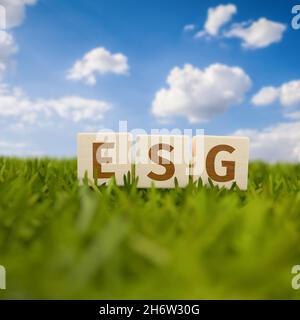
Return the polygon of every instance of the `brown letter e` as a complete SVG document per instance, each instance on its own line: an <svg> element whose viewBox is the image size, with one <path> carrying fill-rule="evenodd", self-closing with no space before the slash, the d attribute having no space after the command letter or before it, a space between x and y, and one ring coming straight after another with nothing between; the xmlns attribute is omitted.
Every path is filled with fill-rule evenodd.
<svg viewBox="0 0 300 320"><path fill-rule="evenodd" d="M114 148L115 143L93 143L93 175L94 179L108 179L115 175L115 173L113 172L102 172L102 168L101 163L111 163L112 159L109 157L101 157L101 149L104 148L110 149ZM100 155L97 159L97 155L98 151Z"/></svg>

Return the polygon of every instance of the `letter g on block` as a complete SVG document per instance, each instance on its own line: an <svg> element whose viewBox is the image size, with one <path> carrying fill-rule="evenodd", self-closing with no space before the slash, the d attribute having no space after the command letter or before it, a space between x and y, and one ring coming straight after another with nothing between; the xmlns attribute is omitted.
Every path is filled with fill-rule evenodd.
<svg viewBox="0 0 300 320"><path fill-rule="evenodd" d="M229 145L221 144L223 145L218 145L212 148L207 155L206 162L206 168L208 176L213 180L217 182L228 182L234 180L235 174L235 162L233 161L222 161L222 166L226 168L226 174L221 176L216 171L215 164L215 160L217 156L219 153L224 151L230 153L230 154L234 152L235 150L236 149Z"/></svg>

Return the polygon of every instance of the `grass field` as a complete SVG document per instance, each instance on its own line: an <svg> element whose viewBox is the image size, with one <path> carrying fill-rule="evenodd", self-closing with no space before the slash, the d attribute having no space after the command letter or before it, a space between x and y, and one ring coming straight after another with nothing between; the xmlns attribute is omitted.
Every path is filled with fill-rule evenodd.
<svg viewBox="0 0 300 320"><path fill-rule="evenodd" d="M7 271L7 291L0 291L0 298L51 298L87 298L94 299L141 298L221 299L272 298L295 299L300 298L300 292L291 288L291 267L300 263L300 165L277 165L271 166L261 163L251 163L249 188L247 192L236 190L227 191L190 184L186 189L160 190L137 190L134 185L129 183L123 188L116 187L113 183L107 187L79 187L76 178L76 160L27 160L0 158L0 264L5 266Z"/></svg>

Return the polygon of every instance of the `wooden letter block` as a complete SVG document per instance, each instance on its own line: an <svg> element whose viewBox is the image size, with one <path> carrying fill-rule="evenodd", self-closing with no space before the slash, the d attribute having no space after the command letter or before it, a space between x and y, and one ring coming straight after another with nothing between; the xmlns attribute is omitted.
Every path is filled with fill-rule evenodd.
<svg viewBox="0 0 300 320"><path fill-rule="evenodd" d="M158 188L173 188L175 185L175 178L177 178L178 184L180 187L184 187L188 184L189 178L189 165L190 157L189 148L190 148L188 136L172 135L137 135L136 140L136 175L138 178L138 188L147 188L153 185Z"/></svg>
<svg viewBox="0 0 300 320"><path fill-rule="evenodd" d="M123 176L130 172L131 172L132 160L132 135L128 133L104 133L82 133L78 134L77 138L78 178L82 181L86 172L89 179L93 181L95 179L98 185L107 184L111 177L115 177L117 185L124 186L124 181Z"/></svg>
<svg viewBox="0 0 300 320"><path fill-rule="evenodd" d="M247 190L249 153L249 139L245 137L194 136L193 139L193 180L195 181L202 177L203 183L207 184L209 177L215 185L222 187L230 188L235 181L240 189Z"/></svg>

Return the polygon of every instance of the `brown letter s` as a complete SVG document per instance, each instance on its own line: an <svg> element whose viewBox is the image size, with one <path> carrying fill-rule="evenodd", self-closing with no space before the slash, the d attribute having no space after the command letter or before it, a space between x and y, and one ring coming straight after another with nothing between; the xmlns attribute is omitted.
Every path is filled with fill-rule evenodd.
<svg viewBox="0 0 300 320"><path fill-rule="evenodd" d="M164 181L169 179L173 176L175 171L175 167L174 164L170 161L157 155L157 153L161 150L165 150L171 152L173 151L174 147L170 145L161 143L154 145L149 149L149 153L148 154L150 159L154 162L158 164L163 166L166 170L165 173L160 175L155 173L152 170L147 176L151 179L157 181Z"/></svg>

